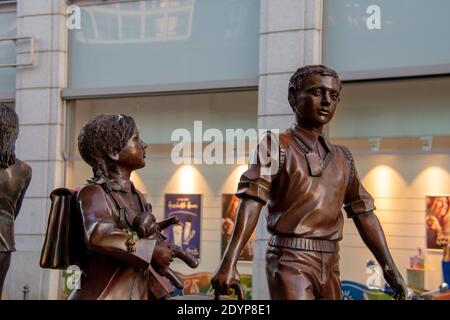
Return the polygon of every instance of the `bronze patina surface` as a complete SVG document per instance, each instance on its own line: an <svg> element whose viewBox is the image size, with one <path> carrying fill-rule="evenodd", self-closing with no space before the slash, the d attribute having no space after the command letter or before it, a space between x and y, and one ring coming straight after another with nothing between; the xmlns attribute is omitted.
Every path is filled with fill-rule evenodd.
<svg viewBox="0 0 450 320"><path fill-rule="evenodd" d="M269 158L280 165L275 172L266 173L267 163L258 157L241 176L236 195L240 198L233 235L211 282L216 291L222 294L228 294L231 285L239 282L239 274L236 268L236 263L240 253L256 226L262 207L268 205L267 226L271 236L266 254L266 271L271 299L311 300L316 299L340 299L339 264L339 242L342 238L344 219L341 209L344 208L348 218L353 220L364 242L381 265L386 280L393 290L395 299L405 299L407 292L406 285L389 252L381 225L374 212L375 208L373 199L363 186L358 176L352 155L346 147L331 144L324 133L324 126L330 122L340 99L341 81L335 71L319 64L300 68L292 76L289 84L288 99L295 116L295 121L292 127L276 136L268 134L259 142L257 150L274 150L270 146L275 143L276 154L268 154Z"/></svg>

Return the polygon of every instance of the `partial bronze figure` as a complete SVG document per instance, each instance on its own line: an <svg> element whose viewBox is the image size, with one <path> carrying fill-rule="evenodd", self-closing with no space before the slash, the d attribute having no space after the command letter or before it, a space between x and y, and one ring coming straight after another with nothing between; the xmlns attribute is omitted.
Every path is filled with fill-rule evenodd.
<svg viewBox="0 0 450 320"><path fill-rule="evenodd" d="M332 118L340 99L341 81L335 71L319 64L300 68L291 76L287 98L295 115L295 124L277 137L268 134L258 145L258 151L262 149L273 150L267 145L277 144L276 153L268 157L278 164L276 172L267 173L265 162L258 158L241 177L236 195L240 198L236 222L232 237L212 281L214 289L222 294L229 294L229 288L239 282L239 275L235 265L240 253L254 229L263 206L268 205L267 226L271 236L266 254L266 270L271 299L309 300L318 299L340 299L339 242L342 238L344 219L341 209L345 209L347 216L353 220L363 240L383 268L384 277L395 293L394 299L404 299L407 294L406 285L389 252L381 225L373 212L375 208L373 199L362 185L357 173L352 155L346 147L331 144L322 131Z"/></svg>
<svg viewBox="0 0 450 320"><path fill-rule="evenodd" d="M55 268L75 263L81 267L82 273L80 288L72 291L68 299L169 299L173 288L169 281L178 288L182 288L182 283L168 266L175 257L181 258L192 267L197 267L198 261L184 254L179 248L166 244L161 230L179 221L173 218L157 223L152 212L152 207L135 187L130 178L132 171L145 167L145 152L146 146L140 138L134 119L126 115L99 115L83 126L78 139L79 151L84 161L92 167L94 177L78 191L76 198L75 213L71 212L69 220L72 228L64 234L66 245L62 250L55 249L52 233L64 233L56 227L57 221L61 219L64 205L57 204L65 202L64 198L75 196L56 189L52 195L52 210L49 221L47 239L41 257L41 266ZM84 247L80 252L69 243L81 240L77 248ZM81 232L77 231L77 213L81 218ZM71 253L65 259L64 251Z"/></svg>
<svg viewBox="0 0 450 320"><path fill-rule="evenodd" d="M14 222L19 213L25 193L29 185L31 179L32 173L31 167L24 162L16 158L15 151L15 144L19 131L19 123L17 114L9 107L2 105L0 108L0 297L1 299L4 281L10 265L11 257L11 253L15 251L14 232Z"/></svg>

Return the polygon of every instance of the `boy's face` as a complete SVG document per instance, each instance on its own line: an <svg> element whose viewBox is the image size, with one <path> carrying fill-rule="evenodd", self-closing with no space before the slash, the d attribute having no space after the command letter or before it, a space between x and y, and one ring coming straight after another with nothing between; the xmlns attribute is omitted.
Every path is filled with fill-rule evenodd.
<svg viewBox="0 0 450 320"><path fill-rule="evenodd" d="M313 126L322 126L328 123L332 118L335 112L337 104L339 101L340 88L338 80L331 76L323 76L319 74L312 74L306 80L302 91L291 88L289 94L289 99L297 118Z"/></svg>
<svg viewBox="0 0 450 320"><path fill-rule="evenodd" d="M134 132L128 141L126 145L120 152L118 155L119 157L116 163L131 170L134 170L142 168L145 166L145 154L146 144L140 139L138 130L136 128Z"/></svg>

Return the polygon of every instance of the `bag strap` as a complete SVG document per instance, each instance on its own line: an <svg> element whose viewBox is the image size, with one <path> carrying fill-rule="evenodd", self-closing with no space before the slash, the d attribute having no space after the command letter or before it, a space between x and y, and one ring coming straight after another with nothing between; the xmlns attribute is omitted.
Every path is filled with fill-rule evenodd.
<svg viewBox="0 0 450 320"><path fill-rule="evenodd" d="M122 205L121 206L121 202L110 188L108 188L105 184L101 184L102 187L105 192L109 197L112 201L115 206L118 213L116 224L119 225L121 221L125 221L126 225L128 222L126 218L126 207Z"/></svg>
<svg viewBox="0 0 450 320"><path fill-rule="evenodd" d="M123 205L121 199L117 196L115 192L108 188L106 185L102 184L103 187L105 191L109 196L112 200L115 205L117 210L119 213L117 224L119 224L121 220L122 221L126 221L125 222L129 227L133 227L132 226L129 222L126 216L127 206ZM145 212L146 210L151 211L151 205L147 203L143 196L134 186L134 184L132 184L132 192L133 192L138 195L138 197L140 204L142 212Z"/></svg>
<svg viewBox="0 0 450 320"><path fill-rule="evenodd" d="M141 208L143 212L148 211L152 211L152 207L150 203L148 203L141 192L134 187L134 184L132 184L132 189L138 196L140 202Z"/></svg>

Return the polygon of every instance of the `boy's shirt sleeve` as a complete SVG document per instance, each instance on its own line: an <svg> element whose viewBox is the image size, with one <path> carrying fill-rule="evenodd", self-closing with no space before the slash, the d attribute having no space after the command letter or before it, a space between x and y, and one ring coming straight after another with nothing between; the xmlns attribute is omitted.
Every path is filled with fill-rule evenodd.
<svg viewBox="0 0 450 320"><path fill-rule="evenodd" d="M279 136L268 132L261 137L261 138L253 152L248 169L241 175L236 194L237 198L250 198L259 202L265 205L269 199L272 182L275 180L284 164L285 154L284 148L281 147Z"/></svg>
<svg viewBox="0 0 450 320"><path fill-rule="evenodd" d="M374 211L376 209L374 203L374 199L364 187L361 182L354 163L353 157L350 152L347 148L343 147L343 149L347 156L349 160L350 170L350 175L349 180L346 191L344 202L344 209L346 212L348 218L352 218L361 213Z"/></svg>

